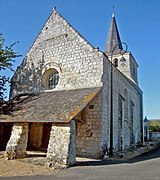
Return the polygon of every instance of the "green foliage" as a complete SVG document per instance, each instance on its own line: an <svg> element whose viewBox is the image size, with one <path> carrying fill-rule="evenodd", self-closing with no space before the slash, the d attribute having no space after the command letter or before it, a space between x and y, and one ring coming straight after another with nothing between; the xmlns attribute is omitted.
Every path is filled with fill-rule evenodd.
<svg viewBox="0 0 160 180"><path fill-rule="evenodd" d="M160 132L160 120L153 120L149 121L149 128L150 132Z"/></svg>
<svg viewBox="0 0 160 180"><path fill-rule="evenodd" d="M1 104L4 100L4 96L6 89L6 83L9 82L9 77L5 76L7 75L1 75L3 74L2 71L4 71L8 69L12 71L13 71L12 66L13 68L13 64L15 60L15 58L21 56L16 52L14 52L13 47L16 43L11 44L10 46L4 47L5 40L2 34L0 32L0 102Z"/></svg>

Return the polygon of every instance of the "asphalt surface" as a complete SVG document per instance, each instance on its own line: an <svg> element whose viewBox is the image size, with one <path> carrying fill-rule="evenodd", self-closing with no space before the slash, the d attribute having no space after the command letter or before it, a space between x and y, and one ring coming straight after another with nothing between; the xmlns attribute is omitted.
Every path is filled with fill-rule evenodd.
<svg viewBox="0 0 160 180"><path fill-rule="evenodd" d="M97 180L97 179L104 180L160 180L160 146L157 147L149 152L148 152L129 160L121 160L117 161L113 160L104 161L82 162L75 166L62 171L56 175L36 176L13 177L0 177L0 179L7 180L62 180L73 180L71 179L77 180L81 179L86 180L90 179Z"/></svg>

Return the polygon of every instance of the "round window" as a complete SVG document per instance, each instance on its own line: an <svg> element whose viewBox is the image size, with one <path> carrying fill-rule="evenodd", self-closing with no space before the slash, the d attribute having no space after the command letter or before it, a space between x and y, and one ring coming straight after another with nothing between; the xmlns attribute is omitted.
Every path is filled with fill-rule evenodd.
<svg viewBox="0 0 160 180"><path fill-rule="evenodd" d="M47 70L46 70L43 75L42 79L42 83L46 90L47 89L51 90L55 88L56 88L57 84L58 86L59 78L59 73L56 69L52 68Z"/></svg>
<svg viewBox="0 0 160 180"><path fill-rule="evenodd" d="M58 72L56 73L52 73L48 78L48 89L54 89L57 85L59 81L59 73Z"/></svg>

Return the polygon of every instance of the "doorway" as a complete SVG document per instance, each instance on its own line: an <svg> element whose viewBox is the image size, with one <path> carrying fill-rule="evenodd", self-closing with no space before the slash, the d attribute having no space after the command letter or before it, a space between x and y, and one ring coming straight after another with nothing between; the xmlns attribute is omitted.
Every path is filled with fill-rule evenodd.
<svg viewBox="0 0 160 180"><path fill-rule="evenodd" d="M8 142L10 138L13 125L14 124L5 123L1 123L0 126L0 150L4 151Z"/></svg>
<svg viewBox="0 0 160 180"><path fill-rule="evenodd" d="M29 126L28 143L27 150L38 151L42 151L47 152L48 145L50 136L50 134L52 123L30 123Z"/></svg>

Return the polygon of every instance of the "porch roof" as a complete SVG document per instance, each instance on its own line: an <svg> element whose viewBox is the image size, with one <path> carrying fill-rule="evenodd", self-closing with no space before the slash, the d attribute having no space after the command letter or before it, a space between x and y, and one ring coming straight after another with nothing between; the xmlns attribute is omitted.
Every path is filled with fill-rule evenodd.
<svg viewBox="0 0 160 180"><path fill-rule="evenodd" d="M10 108L7 112L7 113L0 112L0 122L53 122L57 123L68 122L71 120L83 110L89 103L99 92L101 89L101 87L95 87L93 88L78 89L70 90L52 91L39 94L29 94L21 96L12 103L12 108Z"/></svg>

